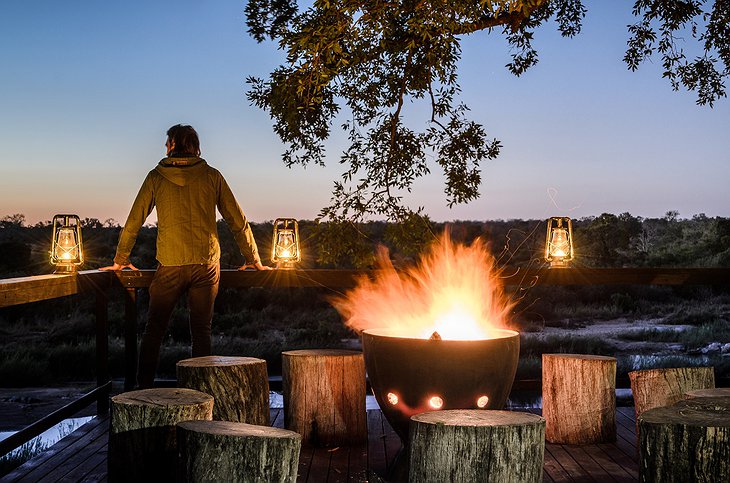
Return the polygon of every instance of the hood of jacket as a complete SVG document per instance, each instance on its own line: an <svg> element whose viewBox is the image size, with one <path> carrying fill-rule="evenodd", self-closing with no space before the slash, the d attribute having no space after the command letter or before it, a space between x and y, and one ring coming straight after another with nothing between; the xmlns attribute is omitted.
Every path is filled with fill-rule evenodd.
<svg viewBox="0 0 730 483"><path fill-rule="evenodd" d="M196 179L199 179L205 172L208 166L205 160L199 157L166 157L161 160L155 169L159 173L166 179L179 186L186 186Z"/></svg>

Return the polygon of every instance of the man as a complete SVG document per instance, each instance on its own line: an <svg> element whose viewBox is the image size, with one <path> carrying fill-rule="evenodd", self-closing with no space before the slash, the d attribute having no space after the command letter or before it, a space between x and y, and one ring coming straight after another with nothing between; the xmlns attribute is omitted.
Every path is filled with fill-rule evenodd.
<svg viewBox="0 0 730 483"><path fill-rule="evenodd" d="M214 301L217 295L220 276L220 249L216 221L216 207L227 223L246 261L242 269L252 267L258 270L271 270L261 263L255 240L247 220L221 173L207 164L201 157L198 134L191 126L178 124L167 130L166 157L147 175L134 202L120 236L113 265L100 270L138 269L128 260L139 230L154 207L157 211L158 227L156 258L159 264L149 289L150 297L148 319L140 347L137 382L139 388L152 388L162 342L174 307L181 296L187 291L193 357L211 355L211 325Z"/></svg>

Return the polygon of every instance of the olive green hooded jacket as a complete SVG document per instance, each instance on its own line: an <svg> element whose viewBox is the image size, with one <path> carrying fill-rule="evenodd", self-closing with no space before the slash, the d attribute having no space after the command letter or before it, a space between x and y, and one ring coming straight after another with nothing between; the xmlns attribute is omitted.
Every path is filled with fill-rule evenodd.
<svg viewBox="0 0 730 483"><path fill-rule="evenodd" d="M260 262L257 246L249 224L227 183L219 171L211 167L201 157L168 157L161 160L156 168L149 172L140 189L121 233L114 262L121 265L127 264L139 230L154 207L157 211L158 226L156 259L164 266L219 263L220 249L216 221L216 207L227 223L247 263Z"/></svg>

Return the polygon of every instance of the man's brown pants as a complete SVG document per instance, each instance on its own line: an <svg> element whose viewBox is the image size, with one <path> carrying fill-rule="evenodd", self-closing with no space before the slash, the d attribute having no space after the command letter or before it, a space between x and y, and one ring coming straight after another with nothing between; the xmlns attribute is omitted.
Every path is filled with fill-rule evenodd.
<svg viewBox="0 0 730 483"><path fill-rule="evenodd" d="M140 348L137 381L139 389L152 387L157 367L160 350L174 307L183 294L187 291L190 330L192 343L192 357L197 357L211 355L211 324L215 299L217 295L220 277L220 264L200 265L159 266L149 288L149 306L148 317Z"/></svg>

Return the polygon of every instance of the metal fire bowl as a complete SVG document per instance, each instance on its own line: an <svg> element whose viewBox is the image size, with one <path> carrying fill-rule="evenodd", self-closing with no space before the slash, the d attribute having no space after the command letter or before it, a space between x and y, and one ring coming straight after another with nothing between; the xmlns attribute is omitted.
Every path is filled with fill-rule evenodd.
<svg viewBox="0 0 730 483"><path fill-rule="evenodd" d="M519 355L519 333L511 330L496 330L496 338L476 340L432 340L400 337L385 329L370 329L362 332L363 351L369 380L380 408L403 442L407 443L410 417L421 412L436 410L429 402L435 395L444 402L439 409L479 409L478 401L481 396L488 396L488 403L480 409L501 409L507 400L515 376ZM389 392L397 397L397 403L393 404L395 397L388 398Z"/></svg>

